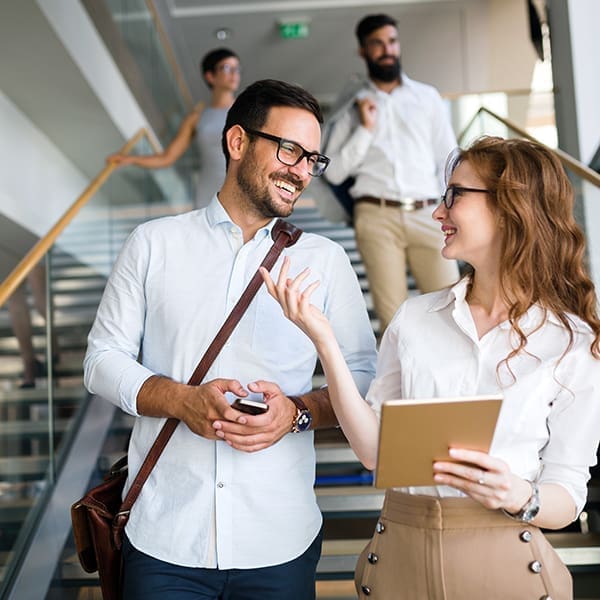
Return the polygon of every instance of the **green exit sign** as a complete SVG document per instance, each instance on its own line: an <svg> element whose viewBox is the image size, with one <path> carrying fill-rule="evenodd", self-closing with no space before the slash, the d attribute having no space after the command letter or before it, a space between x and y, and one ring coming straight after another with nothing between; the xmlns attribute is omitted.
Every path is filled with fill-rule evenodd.
<svg viewBox="0 0 600 600"><path fill-rule="evenodd" d="M306 22L291 22L287 23L280 23L279 26L280 35L282 39L298 39L307 38L309 35L309 24Z"/></svg>

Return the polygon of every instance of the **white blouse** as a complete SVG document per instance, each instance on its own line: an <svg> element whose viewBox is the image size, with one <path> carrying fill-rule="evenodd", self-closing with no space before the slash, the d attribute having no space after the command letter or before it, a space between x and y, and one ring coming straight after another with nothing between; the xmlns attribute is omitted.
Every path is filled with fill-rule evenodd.
<svg viewBox="0 0 600 600"><path fill-rule="evenodd" d="M366 399L379 415L383 401L394 399L424 399L502 393L504 398L492 444L490 454L507 462L513 473L529 480L537 478L539 483L554 483L563 486L573 498L579 513L585 505L590 466L596 464L596 452L600 436L600 361L592 357L590 351L593 335L589 326L576 316L570 315L574 337L572 346L563 358L568 342L568 332L556 316L549 314L543 322L543 310L533 305L519 323L528 338L526 347L506 365L504 361L516 342L508 321L501 323L479 339L469 307L465 300L468 279L463 279L452 288L408 299L398 310L382 340L376 375ZM446 485L426 488L409 488L408 492L441 496L462 495L459 491Z"/></svg>

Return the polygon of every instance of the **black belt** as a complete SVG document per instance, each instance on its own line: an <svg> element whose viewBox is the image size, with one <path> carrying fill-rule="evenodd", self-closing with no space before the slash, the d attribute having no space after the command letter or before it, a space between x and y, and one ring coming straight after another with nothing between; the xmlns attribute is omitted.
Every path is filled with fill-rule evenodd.
<svg viewBox="0 0 600 600"><path fill-rule="evenodd" d="M396 200L366 196L361 196L354 201L357 203L364 202L377 205L378 206L383 206L395 208L399 208L403 210L410 211L416 210L439 203L441 200L432 198L426 199L405 198L400 200Z"/></svg>

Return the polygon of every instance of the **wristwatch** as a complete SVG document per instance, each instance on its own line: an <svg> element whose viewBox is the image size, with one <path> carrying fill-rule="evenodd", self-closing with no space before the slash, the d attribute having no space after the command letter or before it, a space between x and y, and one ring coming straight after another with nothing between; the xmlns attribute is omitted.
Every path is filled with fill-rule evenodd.
<svg viewBox="0 0 600 600"><path fill-rule="evenodd" d="M291 431L293 433L300 433L310 429L313 419L310 411L302 400L297 396L287 396L293 402L296 407L296 413L292 422Z"/></svg>
<svg viewBox="0 0 600 600"><path fill-rule="evenodd" d="M532 488L531 496L521 509L516 513L510 513L503 509L504 514L513 519L527 523L530 523L537 515L540 509L539 487L536 482L529 482Z"/></svg>

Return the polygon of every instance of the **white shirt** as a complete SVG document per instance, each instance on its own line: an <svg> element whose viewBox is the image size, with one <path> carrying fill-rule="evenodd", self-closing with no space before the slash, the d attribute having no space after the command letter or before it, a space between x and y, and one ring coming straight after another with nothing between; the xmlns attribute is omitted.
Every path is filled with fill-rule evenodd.
<svg viewBox="0 0 600 600"><path fill-rule="evenodd" d="M138 227L127 240L111 274L90 333L84 365L85 383L91 392L104 397L132 415L137 415L136 396L145 379L157 373L185 383L272 244L270 232L275 220L244 245L241 232L215 197L207 208L148 222ZM140 551L169 563L193 567L252 568L284 563L304 553L319 531L322 519L314 494L315 460L312 432L287 435L270 448L252 454L236 450L224 442L204 439L180 423L135 503L125 533ZM244 385L260 379L276 382L286 395L310 392L317 353L307 336L288 320L263 285L208 373L205 381L220 377L237 379ZM291 256L291 277L310 265L311 279L322 281L311 300L330 318L358 386L366 391L375 371L375 342L358 281L341 246L322 237L304 233L295 246L285 250L271 273L276 279L284 256ZM129 449L129 485L165 420L141 416L136 420Z"/></svg>
<svg viewBox="0 0 600 600"><path fill-rule="evenodd" d="M402 85L398 86L389 94L380 90L370 82L356 97L370 96L375 99L377 106L377 121L374 130L370 131L360 124L358 109L353 103L335 120L324 152L332 159L325 176L331 183L340 184L349 176L357 178L349 193L354 198L366 195L398 200L404 198L438 198L442 191L445 162L449 154L457 145L446 108L438 92L432 86L414 81L403 75Z"/></svg>
<svg viewBox="0 0 600 600"><path fill-rule="evenodd" d="M390 399L418 399L503 393L504 399L489 454L505 460L513 473L530 481L538 477L538 483L555 483L564 487L573 498L579 512L585 504L590 467L596 463L596 451L600 435L600 362L589 353L593 335L589 326L576 316L570 316L574 334L573 347L558 363L568 344L567 330L554 315L549 314L542 326L535 332L543 317L541 308L533 305L519 323L528 337L526 350L508 362L515 379L503 364L497 373L497 367L512 349L509 322L503 322L479 339L469 307L465 300L468 279L463 279L452 288L409 299L400 308L386 331L381 345L376 378L371 385L367 399L379 415L383 401ZM460 495L456 489L445 486L427 488L413 488L408 491L443 496Z"/></svg>

